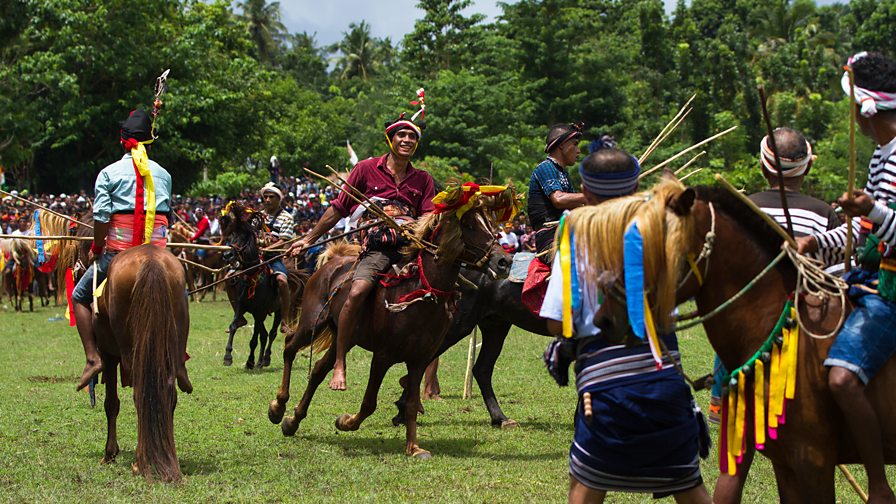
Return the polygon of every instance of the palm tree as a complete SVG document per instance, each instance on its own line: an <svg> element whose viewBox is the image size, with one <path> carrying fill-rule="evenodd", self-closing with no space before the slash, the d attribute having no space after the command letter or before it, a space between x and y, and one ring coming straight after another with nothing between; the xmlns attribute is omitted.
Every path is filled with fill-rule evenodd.
<svg viewBox="0 0 896 504"><path fill-rule="evenodd" d="M360 24L350 23L348 32L343 32L344 39L330 47L330 51L339 53L336 59L336 67L341 79L347 79L358 76L365 81L374 74L382 62L382 58L391 51L391 44L388 39L384 41L373 38L370 31L370 25L362 20Z"/></svg>
<svg viewBox="0 0 896 504"><path fill-rule="evenodd" d="M257 48L259 60L269 62L273 61L277 53L286 28L281 21L280 3L276 1L268 3L264 0L244 0L238 3L243 12L241 17L247 24L247 29Z"/></svg>

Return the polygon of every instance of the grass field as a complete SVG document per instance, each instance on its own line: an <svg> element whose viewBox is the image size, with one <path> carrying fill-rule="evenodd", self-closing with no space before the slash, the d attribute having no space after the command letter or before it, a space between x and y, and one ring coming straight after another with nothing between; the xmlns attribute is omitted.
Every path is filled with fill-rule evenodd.
<svg viewBox="0 0 896 504"><path fill-rule="evenodd" d="M129 389L122 393L119 440L122 451L114 465L100 465L106 430L102 406L103 388L98 389L98 407L90 410L86 393L74 393L75 380L83 365L83 354L74 328L49 318L61 316L61 307L20 314L0 310L0 487L0 502L25 502L558 502L565 501L568 482L567 459L576 394L572 388L559 389L544 370L540 355L549 339L513 329L497 367L494 386L506 414L521 423L516 430L493 429L477 390L472 401L460 398L468 345L460 344L447 353L439 367L444 400L424 403L427 411L420 419L419 444L434 453L431 461L408 460L403 454L404 430L390 425L402 369L392 368L380 393L379 410L355 433L338 432L332 423L337 415L358 410L366 381L370 354L357 349L348 356L349 391L336 394L322 385L296 437L287 438L266 418L267 405L274 396L282 372L282 337L277 339L272 367L261 372L243 370L250 332L243 328L235 340L234 367L223 367L222 360L230 314L227 302L192 304L188 367L195 390L192 395L181 394L175 416L175 435L185 479L181 485L148 484L131 474L136 439L134 408ZM679 335L685 367L693 376L709 373L713 356L701 331L695 330ZM750 475L745 503L777 502L771 464L759 456ZM303 354L293 375L291 410L306 384L308 355ZM710 492L718 473L715 451L702 467ZM841 502L858 502L858 498L839 474L837 494ZM607 502L651 502L649 495L613 494ZM864 470L852 465L853 472L864 485ZM708 402L707 391L697 395L701 406Z"/></svg>

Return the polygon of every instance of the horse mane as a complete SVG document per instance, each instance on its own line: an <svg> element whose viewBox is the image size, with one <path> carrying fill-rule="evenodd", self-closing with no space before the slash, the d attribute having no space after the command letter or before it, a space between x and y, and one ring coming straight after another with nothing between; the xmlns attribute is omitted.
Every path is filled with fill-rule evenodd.
<svg viewBox="0 0 896 504"><path fill-rule="evenodd" d="M624 234L635 219L643 240L645 288L654 316L661 330L669 330L672 324L671 315L675 305L675 294L680 266L685 259L693 218L679 216L667 210L667 203L686 189L677 179L668 176L652 188L626 197L616 198L594 206L579 207L568 214L566 221L574 237L577 268L583 277L580 281L589 284L589 291L595 295L598 291L598 279L602 272L614 273L618 279L623 277L624 245Z"/></svg>
<svg viewBox="0 0 896 504"><path fill-rule="evenodd" d="M713 203L716 209L726 214L739 224L747 235L764 250L773 256L779 254L784 239L769 226L767 222L751 208L725 189L720 187L696 186L694 188L700 200Z"/></svg>
<svg viewBox="0 0 896 504"><path fill-rule="evenodd" d="M317 257L316 264L316 269L319 269L330 260L336 257L357 257L361 251L361 246L356 244L351 243L345 240L339 240L329 243L322 253Z"/></svg>

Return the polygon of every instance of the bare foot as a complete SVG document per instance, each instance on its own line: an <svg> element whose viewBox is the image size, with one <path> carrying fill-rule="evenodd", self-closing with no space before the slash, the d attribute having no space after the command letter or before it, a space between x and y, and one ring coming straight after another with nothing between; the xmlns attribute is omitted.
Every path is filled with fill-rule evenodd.
<svg viewBox="0 0 896 504"><path fill-rule="evenodd" d="M87 361L75 391L79 391L88 386L91 379L103 370L103 366L101 360L97 359Z"/></svg>
<svg viewBox="0 0 896 504"><path fill-rule="evenodd" d="M342 391L346 391L346 381L345 374L344 370L338 368L334 368L333 375L329 383L329 388L333 390Z"/></svg>

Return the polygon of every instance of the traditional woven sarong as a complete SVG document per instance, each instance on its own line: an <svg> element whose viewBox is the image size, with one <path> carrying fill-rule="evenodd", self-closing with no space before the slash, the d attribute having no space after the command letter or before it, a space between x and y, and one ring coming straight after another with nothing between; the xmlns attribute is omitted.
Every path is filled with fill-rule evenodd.
<svg viewBox="0 0 896 504"><path fill-rule="evenodd" d="M701 451L701 442L709 442L701 416L696 414L690 390L667 356L663 360L663 369L658 371L647 344L633 346L613 345L597 340L585 346L577 364L577 386L579 393L579 405L575 417L575 438L570 450L570 473L580 482L593 489L609 491L652 492L658 497L690 489L702 483L699 462L700 454L708 452L708 444ZM584 416L582 404L584 391L591 394L593 415L589 423ZM665 336L664 340L673 357L678 359L677 342L674 336Z"/></svg>

